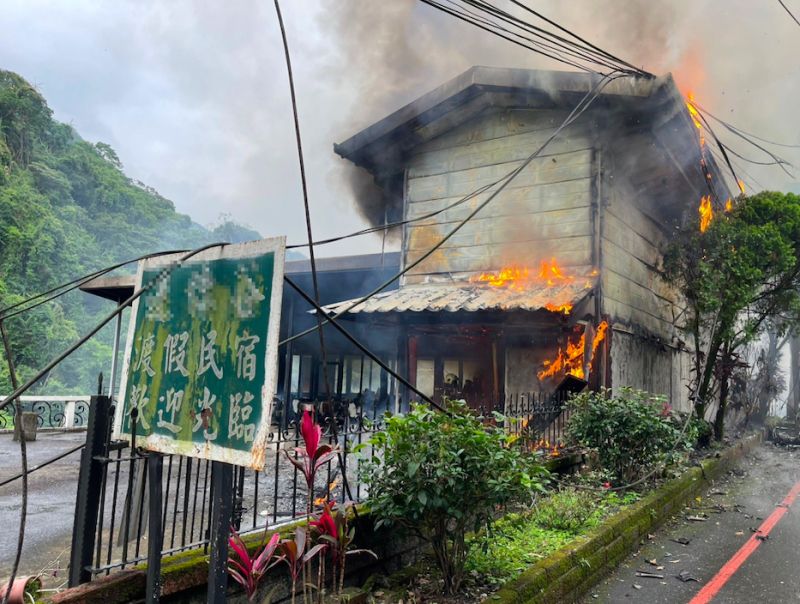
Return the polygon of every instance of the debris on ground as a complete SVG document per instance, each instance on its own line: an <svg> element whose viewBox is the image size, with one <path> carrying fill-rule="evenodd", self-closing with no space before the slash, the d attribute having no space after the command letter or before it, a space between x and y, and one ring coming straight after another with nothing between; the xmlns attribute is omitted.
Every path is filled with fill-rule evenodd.
<svg viewBox="0 0 800 604"><path fill-rule="evenodd" d="M699 582L699 579L698 579L685 570L682 570L676 577L680 580L685 583L690 581Z"/></svg>
<svg viewBox="0 0 800 604"><path fill-rule="evenodd" d="M682 545L685 546L689 545L691 542L691 540L684 537L678 537L670 540L674 542Z"/></svg>
<svg viewBox="0 0 800 604"><path fill-rule="evenodd" d="M663 574L654 573L647 571L641 570L637 570L636 575L637 577L661 579L665 578Z"/></svg>

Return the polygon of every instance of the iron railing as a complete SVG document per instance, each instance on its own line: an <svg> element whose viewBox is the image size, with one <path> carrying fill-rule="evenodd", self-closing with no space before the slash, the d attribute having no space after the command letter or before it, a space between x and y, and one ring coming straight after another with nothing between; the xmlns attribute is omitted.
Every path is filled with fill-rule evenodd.
<svg viewBox="0 0 800 604"><path fill-rule="evenodd" d="M88 420L90 396L21 396L20 401L23 412L32 412L37 414L37 429L41 430L56 429L74 429L85 428ZM14 408L10 407L0 412L0 431L13 429L14 423ZM0 403L5 400L6 396L0 396Z"/></svg>
<svg viewBox="0 0 800 604"><path fill-rule="evenodd" d="M111 426L114 409L108 397L93 397L92 413L104 417L104 423L90 422L82 458L76 510L89 507L92 512L84 529L73 533L73 551L81 550L81 565L73 565L82 571L85 580L147 560L148 494L147 452L132 451L128 442L111 440ZM241 533L282 525L306 515L307 495L305 482L288 458L302 443L296 424L297 406L276 402L279 408L270 436L266 466L263 473L237 466L231 492L235 525ZM367 498L367 487L360 481L359 466L362 456L371 457L370 436L382 428L386 411L405 411L408 407L395 399L362 404L358 399L328 406L308 401L303 403L315 405L324 428L323 438L332 444L338 443L341 455L318 473L314 493L329 500L362 502ZM177 455L165 455L163 461L161 519L164 556L195 548L208 549L211 523L212 462ZM504 428L522 439L533 452L554 453L561 442L569 412L563 401L538 392L507 395L500 403L472 407L487 422L497 422L493 412L504 414ZM83 396L74 398L86 405L86 416L90 406ZM353 454L358 445L364 445L362 455Z"/></svg>

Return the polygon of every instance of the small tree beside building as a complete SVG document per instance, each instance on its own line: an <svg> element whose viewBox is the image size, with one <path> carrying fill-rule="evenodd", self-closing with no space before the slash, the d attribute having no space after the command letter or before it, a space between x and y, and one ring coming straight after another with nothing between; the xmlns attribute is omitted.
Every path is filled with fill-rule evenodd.
<svg viewBox="0 0 800 604"><path fill-rule="evenodd" d="M721 439L724 432L724 422L729 400L731 377L740 360L742 347L757 337L771 324L785 331L797 324L800 306L800 196L774 192L763 192L740 200L728 211L721 213L702 231L695 225L687 229L674 241L664 260L665 279L680 289L686 301L686 312L681 327L689 334L694 350L694 372L693 391L696 415L703 418L714 399L718 402L714 423L716 439Z"/></svg>

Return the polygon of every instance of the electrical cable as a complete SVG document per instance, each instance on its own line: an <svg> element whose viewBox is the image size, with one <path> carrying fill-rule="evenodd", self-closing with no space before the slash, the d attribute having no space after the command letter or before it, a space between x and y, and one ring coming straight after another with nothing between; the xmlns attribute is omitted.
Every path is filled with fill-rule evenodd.
<svg viewBox="0 0 800 604"><path fill-rule="evenodd" d="M595 45L571 31L565 28L556 22L546 17L542 14L532 9L518 0L511 0L512 3L534 15L563 32L573 37L588 46L594 49L608 57L624 65L637 72L650 77L654 77L654 75L639 68L610 53Z"/></svg>
<svg viewBox="0 0 800 604"><path fill-rule="evenodd" d="M377 355L370 350L358 340L348 331L344 327L340 325L337 319L329 317L328 323L335 328L347 339L366 355L376 363L390 375L396 379L403 385L415 393L426 403L440 411L449 415L449 411L434 401L406 379L396 372ZM284 276L284 280L305 300L315 309L317 315L321 316L324 310L320 304L312 298L297 284L288 277Z"/></svg>
<svg viewBox="0 0 800 604"><path fill-rule="evenodd" d="M186 252L184 248L183 250L162 251L143 255L129 260L124 261L77 278L30 297L0 310L0 320L4 320L33 309L40 305L53 300L65 294L98 277L128 264L149 258L163 255ZM68 287L69 288L31 306L13 313L9 314L9 311L48 295Z"/></svg>
<svg viewBox="0 0 800 604"><path fill-rule="evenodd" d="M794 21L799 27L800 25L800 21L791 11L782 0L778 0L779 3Z"/></svg>
<svg viewBox="0 0 800 604"><path fill-rule="evenodd" d="M706 115L727 128L764 143L785 148L800 149L800 144L793 144L781 143L763 138L740 128L714 115L697 102L692 101L692 104Z"/></svg>
<svg viewBox="0 0 800 604"><path fill-rule="evenodd" d="M439 209L417 217L383 224L367 228L344 235L313 242L315 246L333 243L346 239L367 234L375 233L429 219L463 204L489 189L497 183L495 182L484 186L479 189L460 199ZM287 249L292 249L308 247L308 243L287 245Z"/></svg>
<svg viewBox="0 0 800 604"><path fill-rule="evenodd" d="M308 247L312 280L314 306L319 306L320 297L314 247L309 199L296 95L288 40L278 0L273 0L280 30L283 45L287 71L300 173ZM318 332L322 364L322 368L326 397L329 403L332 400L328 362L321 315L317 314ZM339 437L337 421L334 413L332 413L331 430L337 445L337 458L345 492L350 500L353 499L347 475L345 462L341 450L338 449ZM309 493L309 513L311 513L311 493Z"/></svg>
<svg viewBox="0 0 800 604"><path fill-rule="evenodd" d="M612 81L625 76L621 74L603 76L595 86L587 92L558 128L549 136L541 146L530 155L516 168L492 184L499 186L492 193L463 219L437 243L418 258L368 293L358 299L339 312L332 315L335 317L345 314L351 310L379 293L398 279L423 262L434 253L460 230L476 215L504 190L507 185L517 176L567 127L583 114L599 95L603 88ZM312 327L303 331L288 337L278 343L284 345L314 332L318 327ZM326 319L322 324L328 323Z"/></svg>
<svg viewBox="0 0 800 604"><path fill-rule="evenodd" d="M573 53L577 53L584 61L607 66L622 73L626 73L648 77L654 76L614 56L599 48L584 41L576 35L551 21L550 23L555 25L560 29L576 39L581 40L581 44L537 26L484 0L461 0L465 3L494 16L533 35L549 41L561 48L568 49Z"/></svg>
<svg viewBox="0 0 800 604"><path fill-rule="evenodd" d="M468 14L492 28L496 30L505 32L516 37L529 42L540 48L544 48L553 53L563 62L568 62L560 55L565 52L575 60L598 64L613 70L618 69L618 66L612 64L601 58L599 59L589 56L577 50L572 46L558 42L553 43L538 41L531 37L519 33L504 27L500 25L488 18L462 7L457 4L456 0L443 0L462 11L460 14ZM495 14L496 17L515 27L528 31L530 31L507 17L503 14ZM466 5L475 6L475 3L466 1ZM541 38L543 36L534 33L533 35ZM483 7L475 7L484 10ZM592 70L595 74L599 72Z"/></svg>
<svg viewBox="0 0 800 604"><path fill-rule="evenodd" d="M579 64L556 56L509 37L470 18L441 4L434 0L419 0L423 3L475 26L517 45L542 55L551 59L577 68L583 71L594 71L584 66Z"/></svg>
<svg viewBox="0 0 800 604"><path fill-rule="evenodd" d="M716 121L733 134L749 143L751 145L763 152L776 162L790 177L795 177L785 169L784 164L792 166L792 164L761 145L760 145L749 138L740 131L723 121L713 116L700 106L693 101L689 102L698 110L702 121L707 130L711 133L718 145L723 146L714 132L705 116L707 115ZM745 159L740 156L740 159Z"/></svg>
<svg viewBox="0 0 800 604"><path fill-rule="evenodd" d="M28 390L57 365L85 343L108 323L132 303L148 291L158 282L165 277L173 270L185 261L201 252L214 247L230 245L226 242L219 242L205 245L189 252L166 267L159 275L136 291L128 298L117 306L112 312L107 315L87 333L49 363L34 376L8 396L0 405L0 412Z"/></svg>
<svg viewBox="0 0 800 604"><path fill-rule="evenodd" d="M86 443L81 443L81 444L67 450L39 464L29 468L26 475L29 475L36 471L45 467L84 448ZM20 473L0 482L0 488L24 476L26 474Z"/></svg>

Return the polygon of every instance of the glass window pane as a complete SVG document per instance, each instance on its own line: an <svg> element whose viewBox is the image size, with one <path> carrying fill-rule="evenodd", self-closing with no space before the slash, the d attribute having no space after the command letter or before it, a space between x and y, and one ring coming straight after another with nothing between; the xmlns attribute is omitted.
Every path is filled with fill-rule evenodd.
<svg viewBox="0 0 800 604"><path fill-rule="evenodd" d="M434 359L417 359L417 369L416 386L418 390L427 396L432 397L434 393Z"/></svg>

